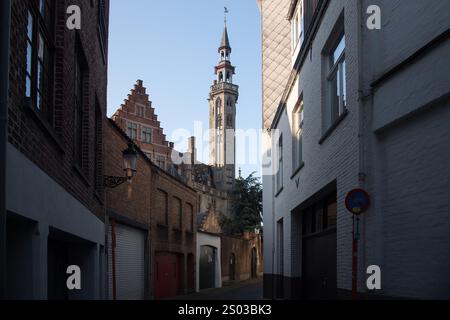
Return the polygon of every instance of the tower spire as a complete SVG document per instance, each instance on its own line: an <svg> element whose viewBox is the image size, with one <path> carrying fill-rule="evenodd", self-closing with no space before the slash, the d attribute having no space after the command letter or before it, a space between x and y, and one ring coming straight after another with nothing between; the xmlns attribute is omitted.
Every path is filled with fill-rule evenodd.
<svg viewBox="0 0 450 320"><path fill-rule="evenodd" d="M215 68L216 79L211 87L209 96L210 126L209 153L210 151L210 163L213 167L214 180L218 189L227 191L231 191L236 174L235 167L235 140L236 118L236 107L239 95L239 87L233 83L233 76L235 73L235 68L231 63L231 48L227 28L227 15L228 11L225 7L225 23L220 46L218 50L219 56L219 61Z"/></svg>
<svg viewBox="0 0 450 320"><path fill-rule="evenodd" d="M227 7L224 7L224 24L226 29L227 23L227 15L229 12Z"/></svg>

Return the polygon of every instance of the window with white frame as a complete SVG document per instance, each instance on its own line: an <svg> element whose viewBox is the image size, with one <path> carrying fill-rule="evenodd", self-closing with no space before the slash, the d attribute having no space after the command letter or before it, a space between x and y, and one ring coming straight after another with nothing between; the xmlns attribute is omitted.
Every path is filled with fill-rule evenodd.
<svg viewBox="0 0 450 320"><path fill-rule="evenodd" d="M277 149L278 155L278 166L276 176L276 191L277 193L281 192L281 191L283 187L283 136L281 135L278 141Z"/></svg>
<svg viewBox="0 0 450 320"><path fill-rule="evenodd" d="M302 44L304 37L304 5L303 0L299 0L294 14L291 20L291 27L292 47L293 53L294 53L297 46Z"/></svg>
<svg viewBox="0 0 450 320"><path fill-rule="evenodd" d="M142 136L142 141L146 143L152 143L152 129L148 127L144 127L143 129Z"/></svg>
<svg viewBox="0 0 450 320"><path fill-rule="evenodd" d="M127 132L129 137L134 140L135 139L137 139L137 124L132 122L128 122Z"/></svg>
<svg viewBox="0 0 450 320"><path fill-rule="evenodd" d="M166 170L166 157L162 155L157 155L156 158L156 163L158 167L164 170Z"/></svg>
<svg viewBox="0 0 450 320"><path fill-rule="evenodd" d="M327 79L328 83L329 93L328 126L329 128L338 120L341 115L345 113L347 107L346 94L346 72L345 49L346 46L345 41L345 35L343 34L338 40L331 51L329 56L330 66Z"/></svg>
<svg viewBox="0 0 450 320"><path fill-rule="evenodd" d="M300 99L292 114L292 122L293 146L292 150L293 154L293 171L298 170L303 164L303 134L302 129L303 131L304 115L304 106L303 99Z"/></svg>

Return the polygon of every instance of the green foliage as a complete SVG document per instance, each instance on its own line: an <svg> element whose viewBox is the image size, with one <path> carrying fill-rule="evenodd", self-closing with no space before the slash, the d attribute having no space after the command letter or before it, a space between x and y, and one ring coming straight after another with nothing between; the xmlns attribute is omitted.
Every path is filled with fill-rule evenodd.
<svg viewBox="0 0 450 320"><path fill-rule="evenodd" d="M222 229L225 234L234 235L241 234L246 231L252 231L256 228L261 228L262 216L262 186L260 178L254 177L255 173L251 173L245 180L241 177L235 180L232 194L233 202L231 217L222 217L221 224Z"/></svg>

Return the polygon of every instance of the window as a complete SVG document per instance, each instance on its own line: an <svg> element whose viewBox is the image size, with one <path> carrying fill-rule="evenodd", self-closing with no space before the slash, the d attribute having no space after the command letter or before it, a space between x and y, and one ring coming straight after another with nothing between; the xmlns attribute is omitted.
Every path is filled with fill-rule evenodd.
<svg viewBox="0 0 450 320"><path fill-rule="evenodd" d="M174 227L179 230L182 230L183 221L182 210L182 203L181 199L177 198L178 197L173 197L173 210L174 216L173 214L174 222Z"/></svg>
<svg viewBox="0 0 450 320"><path fill-rule="evenodd" d="M194 216L193 211L194 213L193 207L192 205L188 203L187 206L186 214L185 218L186 230L190 232L193 232L194 226Z"/></svg>
<svg viewBox="0 0 450 320"><path fill-rule="evenodd" d="M147 127L144 127L142 135L142 138L143 142L148 143L152 143L152 129Z"/></svg>
<svg viewBox="0 0 450 320"><path fill-rule="evenodd" d="M27 29L27 56L26 79L26 89L25 94L34 109L40 113L52 124L53 120L52 98L53 92L52 82L54 47L54 12L55 2L52 0L41 0L37 1L29 1Z"/></svg>
<svg viewBox="0 0 450 320"><path fill-rule="evenodd" d="M328 118L329 120L327 124L329 128L338 120L341 115L345 113L347 105L346 98L346 73L345 50L345 35L342 35L339 39L331 52L329 57L330 63L330 70L327 78L329 90L329 101Z"/></svg>
<svg viewBox="0 0 450 320"><path fill-rule="evenodd" d="M233 128L233 116L229 114L228 116L227 114L227 127L229 128Z"/></svg>
<svg viewBox="0 0 450 320"><path fill-rule="evenodd" d="M137 139L137 124L130 122L128 122L128 128L127 126L128 131L128 133L127 131L129 137L134 140Z"/></svg>
<svg viewBox="0 0 450 320"><path fill-rule="evenodd" d="M278 253L277 257L278 263L278 275L284 275L284 223L283 219L282 219L277 222L277 245Z"/></svg>
<svg viewBox="0 0 450 320"><path fill-rule="evenodd" d="M296 47L297 47L298 43L302 44L303 43L304 35L304 15L303 0L300 0L298 3L297 8L295 12L291 21L291 29L292 42L293 54Z"/></svg>
<svg viewBox="0 0 450 320"><path fill-rule="evenodd" d="M142 106L136 106L137 111L136 112L139 117L145 117L145 108Z"/></svg>
<svg viewBox="0 0 450 320"><path fill-rule="evenodd" d="M95 187L96 191L101 193L103 189L103 166L102 156L103 152L102 133L103 132L102 125L102 111L99 104L96 100L95 117L95 158L94 167L95 173L94 171Z"/></svg>
<svg viewBox="0 0 450 320"><path fill-rule="evenodd" d="M303 236L307 236L316 234L324 232L330 229L336 228L337 214L337 207L336 196L334 193L332 196L324 198L302 212L303 221L302 226L303 224Z"/></svg>
<svg viewBox="0 0 450 320"><path fill-rule="evenodd" d="M168 226L169 222L168 205L168 194L164 190L158 189L156 197L156 203L161 204L161 209L156 213L157 217L157 223L163 225Z"/></svg>
<svg viewBox="0 0 450 320"><path fill-rule="evenodd" d="M98 29L100 40L101 47L103 56L106 63L106 55L108 43L108 39L106 23L106 7L105 0L99 0L98 3Z"/></svg>
<svg viewBox="0 0 450 320"><path fill-rule="evenodd" d="M159 155L157 155L156 158L156 163L158 167L164 170L166 170L166 160L165 156Z"/></svg>
<svg viewBox="0 0 450 320"><path fill-rule="evenodd" d="M283 187L283 136L281 135L278 142L278 148L277 146L278 152L278 169L276 175L276 191L280 193Z"/></svg>
<svg viewBox="0 0 450 320"><path fill-rule="evenodd" d="M292 121L293 129L292 128L293 136L293 146L292 150L293 154L293 171L297 170L302 166L303 162L303 132L302 132L304 120L304 106L302 98L294 110L292 117L293 117Z"/></svg>
<svg viewBox="0 0 450 320"><path fill-rule="evenodd" d="M80 168L84 167L85 163L83 163L83 154L85 143L85 138L83 130L84 124L86 121L86 116L88 115L85 111L86 108L84 98L85 90L84 86L88 76L88 69L84 54L79 39L77 39L76 46L76 55L74 73L74 99L75 103L74 126L74 152L75 162Z"/></svg>
<svg viewBox="0 0 450 320"><path fill-rule="evenodd" d="M216 128L218 129L222 129L222 101L219 97L216 101Z"/></svg>

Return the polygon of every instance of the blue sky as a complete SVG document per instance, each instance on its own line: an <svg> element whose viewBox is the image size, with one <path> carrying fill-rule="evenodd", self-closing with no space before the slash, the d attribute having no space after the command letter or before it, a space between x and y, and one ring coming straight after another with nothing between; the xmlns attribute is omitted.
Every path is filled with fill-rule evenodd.
<svg viewBox="0 0 450 320"><path fill-rule="evenodd" d="M196 0L192 1L176 0L169 1L159 0L111 0L109 58L108 103L108 113L110 117L127 96L137 79L143 80L166 134L170 140L174 131L181 128L194 132L194 121L202 121L204 129L208 129L208 104L207 99L210 87L215 77L213 68L218 62L218 51L224 24L224 6L229 7L228 28L230 40L233 51L231 59L237 69L234 83L240 86L240 96L237 108L237 127L244 129L261 129L261 49L260 14L255 0ZM243 176L255 171L260 172L260 165L242 165ZM238 154L246 148L236 145ZM185 144L177 145L184 152Z"/></svg>

